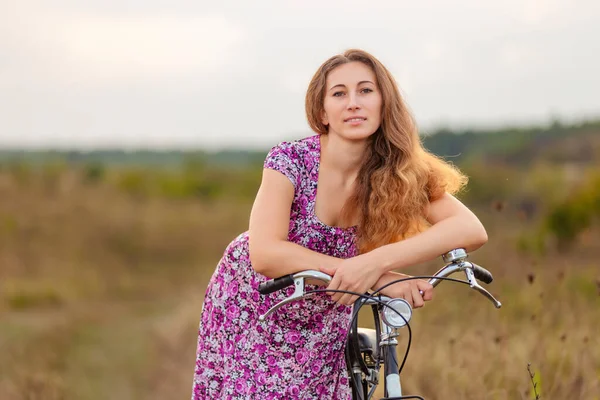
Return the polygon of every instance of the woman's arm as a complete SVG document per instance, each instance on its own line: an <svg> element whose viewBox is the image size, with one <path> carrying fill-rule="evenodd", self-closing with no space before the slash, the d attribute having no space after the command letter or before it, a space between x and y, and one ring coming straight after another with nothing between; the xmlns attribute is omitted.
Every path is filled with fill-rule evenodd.
<svg viewBox="0 0 600 400"><path fill-rule="evenodd" d="M374 287L385 273L431 260L455 248L464 248L471 251L481 247L487 240L487 235L483 226L475 215L459 201L448 193L438 200L431 202L427 210L427 219L432 225L428 230L405 240L380 247L372 251L341 262L339 268L323 268L324 273L335 274L327 289L334 290L348 290L359 293L363 293L370 288ZM351 295L337 293L331 296L333 300L342 304L350 304L357 298Z"/></svg>
<svg viewBox="0 0 600 400"><path fill-rule="evenodd" d="M477 217L464 205L450 194L446 194L439 199L430 203L427 212L427 219L432 225L429 229L408 239L395 243L383 246L370 252L381 272L387 272L417 264L434 259L455 248L464 248L468 251L473 251L484 245L488 239L485 229Z"/></svg>
<svg viewBox="0 0 600 400"><path fill-rule="evenodd" d="M290 217L290 211L294 196L294 188L290 180L279 172L269 169L264 169L261 183L251 212L249 228L249 247L251 262L254 270L270 278L274 278L304 270L313 269L317 270L322 266L335 267L342 260L337 258L325 255L308 249L288 241Z"/></svg>

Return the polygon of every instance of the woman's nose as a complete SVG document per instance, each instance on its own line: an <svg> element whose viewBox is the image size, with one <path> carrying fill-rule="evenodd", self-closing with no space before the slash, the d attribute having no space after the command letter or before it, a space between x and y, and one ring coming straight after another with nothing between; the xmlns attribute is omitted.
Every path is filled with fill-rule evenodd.
<svg viewBox="0 0 600 400"><path fill-rule="evenodd" d="M357 96L357 95L352 93L347 97L348 99L347 109L356 109L360 108Z"/></svg>

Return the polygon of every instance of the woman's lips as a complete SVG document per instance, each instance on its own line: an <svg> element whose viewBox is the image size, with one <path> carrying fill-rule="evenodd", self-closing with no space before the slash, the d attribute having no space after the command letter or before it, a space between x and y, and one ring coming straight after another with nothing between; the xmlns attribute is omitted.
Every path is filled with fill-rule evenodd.
<svg viewBox="0 0 600 400"><path fill-rule="evenodd" d="M344 122L349 124L353 126L357 126L361 124L366 121L366 118L360 117L356 117L354 118L350 118L345 120Z"/></svg>

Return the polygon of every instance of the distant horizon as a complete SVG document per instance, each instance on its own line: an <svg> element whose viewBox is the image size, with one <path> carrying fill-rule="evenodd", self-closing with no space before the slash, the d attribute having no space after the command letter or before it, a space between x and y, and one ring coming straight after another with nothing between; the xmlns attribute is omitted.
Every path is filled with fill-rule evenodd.
<svg viewBox="0 0 600 400"><path fill-rule="evenodd" d="M117 151L130 152L192 152L197 151L209 153L227 152L262 151L276 145L279 141L300 139L315 134L307 127L306 132L284 135L277 139L269 141L255 141L242 144L238 141L234 144L226 144L219 146L209 146L198 143L149 144L144 145L111 143L88 145L80 143L70 144L61 143L47 144L42 143L11 146L0 142L0 152L71 152ZM556 116L548 117L545 121L536 120L517 122L466 124L452 126L448 125L441 125L434 128L420 130L421 136L429 136L446 130L457 133L468 131L474 131L484 134L490 132L512 129L545 129L557 122L567 127L600 122L600 112L577 118L560 118Z"/></svg>

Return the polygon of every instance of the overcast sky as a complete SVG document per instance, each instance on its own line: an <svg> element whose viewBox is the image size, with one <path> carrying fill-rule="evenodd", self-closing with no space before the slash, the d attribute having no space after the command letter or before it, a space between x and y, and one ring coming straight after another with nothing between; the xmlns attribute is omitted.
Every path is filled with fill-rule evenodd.
<svg viewBox="0 0 600 400"><path fill-rule="evenodd" d="M304 112L304 94L311 76L325 59L355 46L375 54L392 72L423 131L439 126L492 125L545 122L553 116L570 119L600 116L600 0L422 0L357 1L317 0L225 1L205 0L0 0L0 147L267 147L281 140L310 135Z"/></svg>

